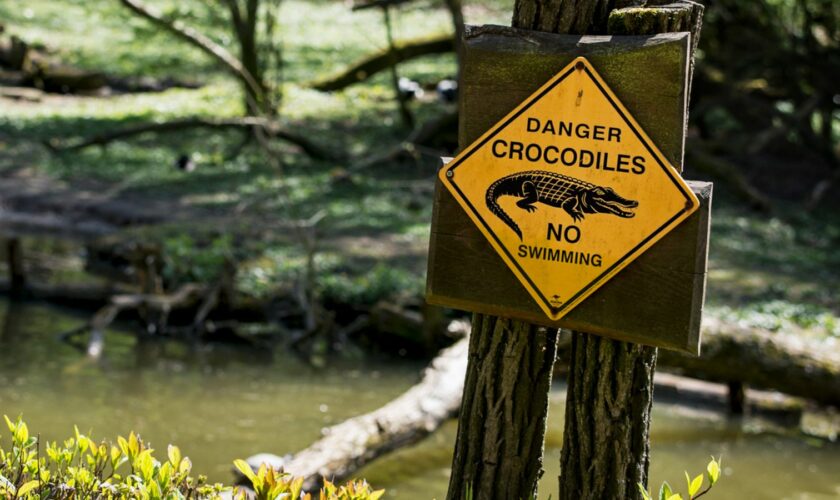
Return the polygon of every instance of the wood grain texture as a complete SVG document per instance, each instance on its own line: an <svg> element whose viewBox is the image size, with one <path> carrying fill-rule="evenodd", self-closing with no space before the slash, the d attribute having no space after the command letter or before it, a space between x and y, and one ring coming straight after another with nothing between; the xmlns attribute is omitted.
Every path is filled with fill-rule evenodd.
<svg viewBox="0 0 840 500"><path fill-rule="evenodd" d="M581 330L613 338L697 354L699 350L699 328L705 283L711 183L689 183L702 204L699 210L558 322L549 320L448 191L439 182L436 186L426 295L429 303L476 312L523 319L542 325ZM689 34L681 33L625 37L553 35L497 26L468 27L464 49L461 143L467 146L574 58L583 55L589 59L667 158L681 170L684 147L682 131L686 114L685 82L688 66Z"/></svg>

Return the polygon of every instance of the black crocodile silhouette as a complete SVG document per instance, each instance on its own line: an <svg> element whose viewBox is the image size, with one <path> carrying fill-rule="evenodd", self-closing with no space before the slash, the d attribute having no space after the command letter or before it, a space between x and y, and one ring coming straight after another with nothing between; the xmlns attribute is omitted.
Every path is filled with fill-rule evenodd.
<svg viewBox="0 0 840 500"><path fill-rule="evenodd" d="M578 179L552 172L535 170L522 172L506 176L497 180L486 190L486 206L522 239L522 232L518 225L498 204L498 198L507 195L523 198L517 202L517 206L531 213L538 208L533 205L538 202L554 207L562 208L576 221L583 220L585 214L603 213L616 215L623 218L631 218L636 214L627 210L638 207L638 202L621 197L611 188L598 186Z"/></svg>

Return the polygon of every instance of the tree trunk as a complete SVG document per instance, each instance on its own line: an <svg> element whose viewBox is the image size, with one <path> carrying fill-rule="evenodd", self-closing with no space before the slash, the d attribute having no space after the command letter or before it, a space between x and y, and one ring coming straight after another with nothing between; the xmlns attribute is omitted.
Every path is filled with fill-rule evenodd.
<svg viewBox="0 0 840 500"><path fill-rule="evenodd" d="M536 493L537 483L542 474L542 456L552 372L556 354L557 333L519 321L477 314L473 318L466 379L461 407L455 452L447 498L451 500L463 500L470 491L474 500L529 498Z"/></svg>
<svg viewBox="0 0 840 500"><path fill-rule="evenodd" d="M19 238L10 238L7 242L7 254L8 270L10 277L10 297L17 298L24 296L26 285L26 279L23 261L23 255L22 246Z"/></svg>
<svg viewBox="0 0 840 500"><path fill-rule="evenodd" d="M575 332L570 360L564 436L560 462L559 500L640 498L638 483L647 486L649 462L649 431L653 394L653 378L658 354L656 348L621 342ZM610 34L645 35L670 31L692 31L695 48L703 6L689 2L677 2L669 6L615 10L611 14L601 0L592 0L588 6L578 6L597 17L588 24L591 34L605 34L608 21ZM586 23L572 23L577 28L582 28ZM650 2L655 5L663 2Z"/></svg>
<svg viewBox="0 0 840 500"><path fill-rule="evenodd" d="M246 112L250 115L261 116L265 110L266 88L261 69L257 39L257 25L260 0L247 0L243 9L241 8L238 0L227 0L234 32L238 40L240 51L240 60L244 68L251 76L257 86L243 85Z"/></svg>
<svg viewBox="0 0 840 500"><path fill-rule="evenodd" d="M576 332L572 342L563 446L561 454L560 499L613 499L636 498L638 493L637 483L646 484L649 461L649 429L653 390L653 377L657 356L656 348L621 342Z"/></svg>

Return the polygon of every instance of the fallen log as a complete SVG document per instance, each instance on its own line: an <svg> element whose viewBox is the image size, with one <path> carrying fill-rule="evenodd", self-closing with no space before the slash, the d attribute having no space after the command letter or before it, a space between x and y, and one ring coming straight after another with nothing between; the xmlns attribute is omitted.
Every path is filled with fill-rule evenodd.
<svg viewBox="0 0 840 500"><path fill-rule="evenodd" d="M214 119L194 117L157 123L148 123L136 125L104 133L74 142L67 142L56 140L45 141L45 146L53 152L75 151L94 146L103 146L115 141L124 140L148 133L164 133L194 128L229 129L249 129L258 128L264 130L270 137L284 140L297 146L308 155L313 158L323 160L336 159L334 154L322 148L307 138L283 128L280 124L272 120L256 117Z"/></svg>
<svg viewBox="0 0 840 500"><path fill-rule="evenodd" d="M36 284L28 279L22 297L26 299L42 301L62 306L78 308L86 310L95 310L101 308L115 294L131 292L125 286L106 284L61 284L53 285L41 283ZM6 279L0 279L0 295L10 295L12 287L10 281Z"/></svg>
<svg viewBox="0 0 840 500"><path fill-rule="evenodd" d="M45 64L41 65L34 65L27 73L23 83L46 92L66 94L85 93L94 93L104 88L107 84L107 77L102 72L89 71L64 65Z"/></svg>
<svg viewBox="0 0 840 500"><path fill-rule="evenodd" d="M421 382L393 401L370 413L350 419L327 430L324 438L289 458L265 453L252 456L246 461L256 470L262 463L306 478L306 490L316 487L321 478L345 479L369 462L401 447L413 444L435 431L449 418L457 414L462 394L467 358L467 339L462 339L433 360ZM813 400L823 404L840 406L840 353L782 333L727 324L713 318L703 318L703 356L696 357L660 349L658 363L660 368L687 376L726 383L740 381L756 388L770 389ZM558 343L559 368L564 370L571 348L571 336L563 335ZM466 332L469 326L459 325Z"/></svg>
<svg viewBox="0 0 840 500"><path fill-rule="evenodd" d="M69 93L89 93L98 91L104 87L107 83L105 75L100 72L84 70L58 63L43 50L35 48L16 36L12 36L7 39L0 41L0 66L9 70L18 76L14 79L14 84L39 89L46 92Z"/></svg>
<svg viewBox="0 0 840 500"><path fill-rule="evenodd" d="M414 58L429 55L453 52L455 47L453 35L446 35L437 37L396 43L392 50L386 50L367 57L353 64L341 73L312 83L311 88L324 92L328 92L341 90L349 86L366 80L374 75L391 67Z"/></svg>
<svg viewBox="0 0 840 500"><path fill-rule="evenodd" d="M305 477L304 490L316 489L323 477L339 480L347 478L364 465L383 455L405 446L418 442L436 430L445 422L456 415L460 406L467 361L468 339L464 338L442 351L430 364L419 383L388 404L370 413L355 417L325 430L322 438L293 456L286 458L268 454L255 455L247 460L250 466L256 470L263 462L275 468L282 468L296 476ZM455 323L454 328L463 328L463 323Z"/></svg>
<svg viewBox="0 0 840 500"><path fill-rule="evenodd" d="M840 407L840 349L783 333L725 323L717 318L705 317L703 321L702 356L694 357L670 351L661 350L658 363L669 370L695 378L726 383L740 382L754 388L768 389L811 400L826 405Z"/></svg>
<svg viewBox="0 0 840 500"><path fill-rule="evenodd" d="M702 330L702 355L698 357L672 351L660 349L657 367L669 372L693 378L728 384L743 384L753 388L777 391L789 395L811 400L824 405L840 407L840 352L835 348L827 348L814 341L804 340L789 334L724 322L716 318L704 316ZM563 336L558 347L558 367L562 370L570 353L571 341Z"/></svg>

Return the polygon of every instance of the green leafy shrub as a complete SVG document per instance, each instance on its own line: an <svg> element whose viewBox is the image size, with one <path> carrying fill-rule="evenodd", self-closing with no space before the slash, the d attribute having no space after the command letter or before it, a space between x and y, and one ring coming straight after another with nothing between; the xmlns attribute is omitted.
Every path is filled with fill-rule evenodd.
<svg viewBox="0 0 840 500"><path fill-rule="evenodd" d="M685 475L687 486L688 500L694 500L703 496L709 492L719 479L721 470L720 463L720 459L716 460L713 456L706 469L707 486L703 489L704 478L704 474L699 474L692 479L686 470ZM659 491L658 500L683 500L684 498L680 493L674 492L669 484L666 480L661 486ZM646 490L643 484L639 483L638 486L644 500L653 500L651 493Z"/></svg>
<svg viewBox="0 0 840 500"><path fill-rule="evenodd" d="M338 272L325 272L318 280L319 290L325 300L351 304L373 304L382 299L396 294L403 293L410 295L421 295L423 284L422 278L406 270L380 263L366 273L360 274L353 274Z"/></svg>
<svg viewBox="0 0 840 500"><path fill-rule="evenodd" d="M61 443L52 442L41 448L37 437L31 435L26 423L19 417L15 422L4 416L12 440L8 447L0 440L0 498L15 500L77 500L93 498L104 500L128 499L151 500L220 499L223 492L233 492L235 498L247 498L244 492L219 484L208 484L205 476L191 477L192 464L188 457L183 457L178 447L170 445L167 450L167 459L162 462L153 457L154 451L132 431L128 438L118 437L116 445L105 441L97 442L75 429L75 435ZM310 500L314 498L310 493L302 493L303 479L262 466L255 474L243 460L236 460L234 465L248 477L259 500L297 499ZM374 491L365 481L354 481L337 487L326 480L318 500L377 500L383 496L384 491Z"/></svg>
<svg viewBox="0 0 840 500"><path fill-rule="evenodd" d="M181 456L180 450L174 446L168 447L168 460L162 463L153 457L153 451L136 434L131 433L128 438L118 437L118 446L104 441L97 442L75 430L75 435L62 443L48 442L42 454L36 436L30 436L27 425L19 417L15 422L5 417L12 439L10 447L0 446L0 496L11 499L76 499L89 498L118 499L129 498L146 500L192 498L218 498L224 487L218 484L208 485L204 476L190 477L192 465L189 459Z"/></svg>

